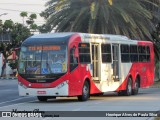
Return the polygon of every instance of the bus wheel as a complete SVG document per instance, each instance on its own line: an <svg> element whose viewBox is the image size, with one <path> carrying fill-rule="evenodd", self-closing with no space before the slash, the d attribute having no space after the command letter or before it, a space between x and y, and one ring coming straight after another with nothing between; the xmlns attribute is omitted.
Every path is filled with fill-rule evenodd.
<svg viewBox="0 0 160 120"><path fill-rule="evenodd" d="M38 100L43 102L47 101L48 97L47 99L47 96L37 96L37 98Z"/></svg>
<svg viewBox="0 0 160 120"><path fill-rule="evenodd" d="M139 82L137 78L136 79L134 86L134 90L133 88L132 93L134 95L138 94L139 88Z"/></svg>
<svg viewBox="0 0 160 120"><path fill-rule="evenodd" d="M124 92L125 97L126 96L130 96L132 93L132 80L130 76L128 79L128 80L127 84L126 89Z"/></svg>
<svg viewBox="0 0 160 120"><path fill-rule="evenodd" d="M82 89L82 95L80 96L78 96L78 100L81 101L87 101L90 95L90 87L88 82L86 80Z"/></svg>

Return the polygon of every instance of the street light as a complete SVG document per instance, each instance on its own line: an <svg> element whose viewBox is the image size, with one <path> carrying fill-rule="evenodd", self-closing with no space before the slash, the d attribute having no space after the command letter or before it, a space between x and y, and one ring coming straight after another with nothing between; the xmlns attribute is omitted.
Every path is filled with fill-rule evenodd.
<svg viewBox="0 0 160 120"><path fill-rule="evenodd" d="M4 14L0 14L0 16L9 14L7 13L2 13Z"/></svg>

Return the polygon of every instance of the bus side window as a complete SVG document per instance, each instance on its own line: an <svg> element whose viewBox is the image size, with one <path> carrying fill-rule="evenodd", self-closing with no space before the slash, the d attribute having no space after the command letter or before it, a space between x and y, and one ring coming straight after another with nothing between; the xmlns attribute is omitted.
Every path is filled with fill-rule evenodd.
<svg viewBox="0 0 160 120"><path fill-rule="evenodd" d="M136 45L130 45L130 57L132 64L134 62L138 62L138 46Z"/></svg>
<svg viewBox="0 0 160 120"><path fill-rule="evenodd" d="M111 63L112 62L111 53L111 45L109 44L101 44L102 58L102 63Z"/></svg>
<svg viewBox="0 0 160 120"><path fill-rule="evenodd" d="M138 46L139 52L139 61L142 62L147 62L146 49L147 49L146 46Z"/></svg>
<svg viewBox="0 0 160 120"><path fill-rule="evenodd" d="M80 63L83 64L90 64L91 62L91 57L90 48L90 44L88 43L79 43L79 47L78 45L79 49L79 53Z"/></svg>
<svg viewBox="0 0 160 120"><path fill-rule="evenodd" d="M122 63L126 63L130 62L130 46L128 45L122 44L121 47L121 59Z"/></svg>
<svg viewBox="0 0 160 120"><path fill-rule="evenodd" d="M151 47L147 46L146 54L147 60L147 62L150 62L150 48Z"/></svg>
<svg viewBox="0 0 160 120"><path fill-rule="evenodd" d="M78 57L75 56L75 52L76 48L74 47L70 49L70 72L72 72L78 65Z"/></svg>

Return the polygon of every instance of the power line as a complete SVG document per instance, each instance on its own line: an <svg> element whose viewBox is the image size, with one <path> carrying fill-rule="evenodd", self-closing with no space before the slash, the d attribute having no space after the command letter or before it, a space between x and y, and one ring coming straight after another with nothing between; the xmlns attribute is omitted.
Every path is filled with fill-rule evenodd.
<svg viewBox="0 0 160 120"><path fill-rule="evenodd" d="M8 4L20 5L28 5L31 6L29 5L41 6L45 6L42 4L29 4L17 3L0 3L1 4L5 4L10 5Z"/></svg>
<svg viewBox="0 0 160 120"><path fill-rule="evenodd" d="M12 11L19 12L24 12L24 11L28 13L32 13L39 14L41 13L35 12L26 11L24 10L25 11L18 10L8 9L0 8L0 10Z"/></svg>

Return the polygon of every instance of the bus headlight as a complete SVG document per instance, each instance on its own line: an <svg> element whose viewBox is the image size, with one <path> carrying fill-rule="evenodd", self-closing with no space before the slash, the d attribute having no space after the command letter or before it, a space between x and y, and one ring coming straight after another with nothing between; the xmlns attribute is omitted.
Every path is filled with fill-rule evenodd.
<svg viewBox="0 0 160 120"><path fill-rule="evenodd" d="M25 85L20 82L18 84L24 88L24 89L28 89L27 88Z"/></svg>
<svg viewBox="0 0 160 120"><path fill-rule="evenodd" d="M68 80L67 80L63 82L58 85L57 88L59 89L68 84Z"/></svg>

